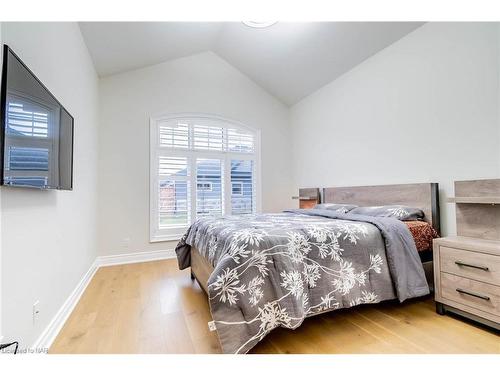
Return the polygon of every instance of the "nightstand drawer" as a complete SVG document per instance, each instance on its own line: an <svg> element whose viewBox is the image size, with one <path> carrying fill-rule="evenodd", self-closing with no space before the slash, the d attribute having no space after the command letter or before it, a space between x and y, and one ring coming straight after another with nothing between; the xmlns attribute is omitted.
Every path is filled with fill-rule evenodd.
<svg viewBox="0 0 500 375"><path fill-rule="evenodd" d="M489 284L476 281L462 277L442 272L441 275L441 294L443 298L460 303L467 306L496 315L500 315L500 287Z"/></svg>
<svg viewBox="0 0 500 375"><path fill-rule="evenodd" d="M493 255L452 248L441 246L440 249L440 265L441 271L476 280L482 281L500 286L500 256Z"/></svg>

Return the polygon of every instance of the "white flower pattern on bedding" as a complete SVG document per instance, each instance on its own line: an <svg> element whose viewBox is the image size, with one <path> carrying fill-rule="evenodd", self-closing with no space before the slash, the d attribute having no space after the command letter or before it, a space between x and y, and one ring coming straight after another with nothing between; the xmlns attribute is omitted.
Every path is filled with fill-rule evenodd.
<svg viewBox="0 0 500 375"><path fill-rule="evenodd" d="M198 246L199 251L214 265L223 264L235 264L230 268L225 268L214 277L209 284L211 305L214 300L229 307L238 305L244 298L249 305L257 308L254 317L239 321L215 320L217 327L258 324L259 328L249 339L237 348L236 353L248 350L248 345L259 341L271 330L278 326L295 329L305 317L327 310L364 303L374 303L379 301L377 294L372 290L359 290L352 298L338 302L338 296L348 296L354 288L364 288L369 272L380 273L385 258L383 246L378 250L369 254L369 265L360 269L344 258L345 246L341 245L347 243L354 245L362 238L366 237L371 224L298 215L282 214L268 214L263 222L261 215L250 215L243 217L228 217L212 219L202 218L192 226L206 228L195 236L195 242L204 231L208 237L208 246ZM279 283L284 294L274 299L265 298L267 278L277 256L290 266L279 273ZM290 298L295 299L305 311L295 317L282 303ZM328 289L320 295L314 296L314 305L310 303L311 294L319 284ZM266 238L282 238L278 243L267 244ZM246 223L242 229L242 219Z"/></svg>

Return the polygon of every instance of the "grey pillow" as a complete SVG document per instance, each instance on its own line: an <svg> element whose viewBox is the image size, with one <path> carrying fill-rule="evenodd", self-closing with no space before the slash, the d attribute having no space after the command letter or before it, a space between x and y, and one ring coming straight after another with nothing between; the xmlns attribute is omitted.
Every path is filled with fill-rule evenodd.
<svg viewBox="0 0 500 375"><path fill-rule="evenodd" d="M406 206L398 205L389 205L385 206L374 206L360 207L356 208L349 212L351 214L356 214L372 216L381 217L390 217L398 219L402 221L421 220L424 218L424 212L420 209Z"/></svg>
<svg viewBox="0 0 500 375"><path fill-rule="evenodd" d="M313 208L318 209L322 209L331 210L340 213L347 213L359 206L346 204L325 203L324 203L322 204L318 204Z"/></svg>

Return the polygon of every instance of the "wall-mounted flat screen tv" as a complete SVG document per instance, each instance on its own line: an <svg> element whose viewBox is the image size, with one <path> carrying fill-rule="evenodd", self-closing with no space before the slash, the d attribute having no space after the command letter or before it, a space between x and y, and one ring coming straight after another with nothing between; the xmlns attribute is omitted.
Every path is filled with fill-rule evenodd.
<svg viewBox="0 0 500 375"><path fill-rule="evenodd" d="M28 187L46 189L73 190L73 141L74 119L69 113L33 73L8 46L4 44L0 104L1 116L0 142L1 148L0 156L2 169L0 179L1 185L20 187Z"/></svg>

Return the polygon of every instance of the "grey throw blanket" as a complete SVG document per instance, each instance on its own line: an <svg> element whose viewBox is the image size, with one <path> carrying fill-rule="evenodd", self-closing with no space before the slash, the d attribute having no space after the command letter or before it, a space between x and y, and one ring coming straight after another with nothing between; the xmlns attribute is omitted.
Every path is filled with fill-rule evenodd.
<svg viewBox="0 0 500 375"><path fill-rule="evenodd" d="M397 219L336 212L329 210L311 210L297 209L295 210L287 210L284 212L298 213L307 215L327 217L333 219L340 219L353 221L370 223L376 226L380 230L385 242L386 257L399 301L402 302L407 299L424 295L430 293L420 258L413 238L408 228L404 223Z"/></svg>
<svg viewBox="0 0 500 375"><path fill-rule="evenodd" d="M189 229L176 248L180 269L189 268L191 246L195 247L215 268L208 281L210 308L224 353L245 353L277 326L296 329L307 316L364 303L374 303L398 297L401 302L407 298L421 296L429 293L422 266L411 235L404 224L394 219L342 214L326 210L293 210L280 214L270 214L198 219Z"/></svg>

